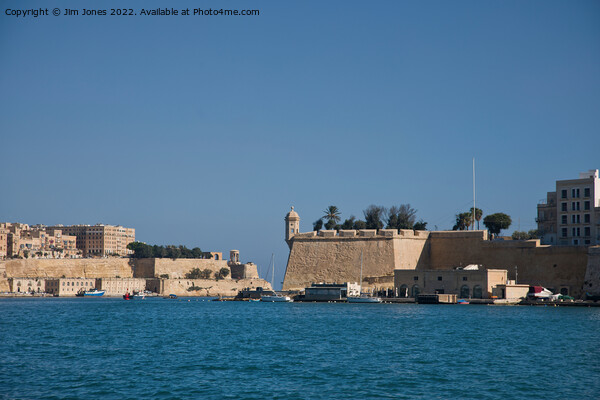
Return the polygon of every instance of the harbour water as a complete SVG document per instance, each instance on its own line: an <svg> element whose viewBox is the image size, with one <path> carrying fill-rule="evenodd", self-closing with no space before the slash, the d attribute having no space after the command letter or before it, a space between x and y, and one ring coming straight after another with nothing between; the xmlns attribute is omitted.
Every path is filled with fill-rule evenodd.
<svg viewBox="0 0 600 400"><path fill-rule="evenodd" d="M419 398L424 399L511 399L536 398L553 399L600 398L600 308L471 306L443 305L215 302L195 298L170 300L155 297L143 300L42 298L38 299L0 299L0 398L5 399L315 399Z"/></svg>

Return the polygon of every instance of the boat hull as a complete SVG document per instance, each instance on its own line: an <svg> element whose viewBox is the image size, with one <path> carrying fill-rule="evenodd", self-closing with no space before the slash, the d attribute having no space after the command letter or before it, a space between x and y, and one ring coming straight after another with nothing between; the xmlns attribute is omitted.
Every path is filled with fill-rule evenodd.
<svg viewBox="0 0 600 400"><path fill-rule="evenodd" d="M103 296L105 293L105 291L96 291L94 292L84 292L84 297L96 297Z"/></svg>
<svg viewBox="0 0 600 400"><path fill-rule="evenodd" d="M262 296L260 300L264 302L292 302L292 299L288 296Z"/></svg>
<svg viewBox="0 0 600 400"><path fill-rule="evenodd" d="M348 303L380 303L382 302L381 298L377 297L348 297L347 300Z"/></svg>

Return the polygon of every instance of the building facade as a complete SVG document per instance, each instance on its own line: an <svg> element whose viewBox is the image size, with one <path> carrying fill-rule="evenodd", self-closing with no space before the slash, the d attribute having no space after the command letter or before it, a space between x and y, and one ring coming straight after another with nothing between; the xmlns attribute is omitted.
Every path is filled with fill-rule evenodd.
<svg viewBox="0 0 600 400"><path fill-rule="evenodd" d="M542 244L559 245L591 246L600 244L600 181L599 170L595 169L579 174L579 179L556 181L556 191L547 193L547 200L537 207L538 215L537 220Z"/></svg>
<svg viewBox="0 0 600 400"><path fill-rule="evenodd" d="M402 297L415 297L420 294L455 294L460 298L466 299L471 298L483 299L491 298L493 289L499 285L505 285L508 283L507 270L493 269L481 269L431 270L408 270L396 269L394 272L394 281L395 291Z"/></svg>
<svg viewBox="0 0 600 400"><path fill-rule="evenodd" d="M81 252L76 248L76 239L74 236L64 235L60 229L51 229L44 226L30 226L26 224L16 223L0 223L0 259L5 258L17 257L28 258L72 258L80 256Z"/></svg>
<svg viewBox="0 0 600 400"><path fill-rule="evenodd" d="M58 225L49 228L60 230L65 234L76 237L76 247L81 250L84 257L100 257L114 255L125 256L132 253L127 247L128 244L135 241L135 229L109 225L98 224L94 225L78 225L66 226Z"/></svg>

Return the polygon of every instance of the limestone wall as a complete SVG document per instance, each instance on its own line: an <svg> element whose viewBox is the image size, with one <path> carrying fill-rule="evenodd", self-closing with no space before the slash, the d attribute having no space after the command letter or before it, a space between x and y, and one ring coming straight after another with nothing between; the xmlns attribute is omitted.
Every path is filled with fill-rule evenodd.
<svg viewBox="0 0 600 400"><path fill-rule="evenodd" d="M209 269L214 273L218 271L222 268L229 268L226 260L202 259L180 259L174 260L166 258L151 258L149 259L137 259L134 263L134 276L141 278L154 278L163 275L167 275L172 279L185 278L185 274L189 273L194 268L199 268L200 270ZM225 279L231 279L230 275Z"/></svg>
<svg viewBox="0 0 600 400"><path fill-rule="evenodd" d="M360 254L363 250L364 265L363 270L363 284L364 288L376 287L383 288L393 280L394 269L433 269L446 270L470 264L480 264L485 269L506 269L510 280L515 279L515 265L518 269L518 282L548 287L558 291L562 288L567 288L570 295L581 297L587 267L590 282L600 290L600 255L594 252L588 263L588 249L583 246L541 246L539 240L525 241L488 241L487 231L451 231L423 232L384 230L378 232L365 230L361 231L340 231L337 235L334 231L302 233L294 236L290 242L291 248L283 288L285 290L298 290L308 286L313 282L357 282L360 275Z"/></svg>
<svg viewBox="0 0 600 400"><path fill-rule="evenodd" d="M58 278L62 277L101 278L118 277L125 278L129 278L133 277L132 267L129 259L123 258L104 258L102 259L23 259L7 260L0 263L0 269L5 268L7 278L16 277L38 277L42 278L49 277Z"/></svg>
<svg viewBox="0 0 600 400"><path fill-rule="evenodd" d="M564 287L568 288L571 295L578 297L582 295L582 287L588 261L587 253L588 249L583 246L544 246L539 244L539 240L523 241L493 241L485 240L485 235L479 231L472 232L430 232L430 269L449 269L470 264L481 264L486 269L507 269L509 279L515 279L515 265L518 271L518 282L547 287L557 291Z"/></svg>
<svg viewBox="0 0 600 400"><path fill-rule="evenodd" d="M268 290L272 289L270 284L266 281L262 279L220 280L205 280L199 279L195 280L181 279L162 279L162 295L174 294L178 296L233 296L237 295L238 291L248 287L254 289L257 287L262 287ZM202 288L199 290L187 291L192 287Z"/></svg>
<svg viewBox="0 0 600 400"><path fill-rule="evenodd" d="M584 279L583 292L591 295L596 296L600 295L600 246L589 247L588 256L588 262Z"/></svg>

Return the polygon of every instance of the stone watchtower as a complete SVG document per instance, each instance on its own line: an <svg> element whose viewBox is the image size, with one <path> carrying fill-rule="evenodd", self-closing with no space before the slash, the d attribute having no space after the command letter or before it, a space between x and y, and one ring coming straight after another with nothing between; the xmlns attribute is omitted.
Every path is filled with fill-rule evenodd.
<svg viewBox="0 0 600 400"><path fill-rule="evenodd" d="M299 226L300 218L298 214L294 211L294 207L292 205L291 210L285 217L286 233L285 237L286 241L291 250L291 240L293 236L299 232Z"/></svg>

